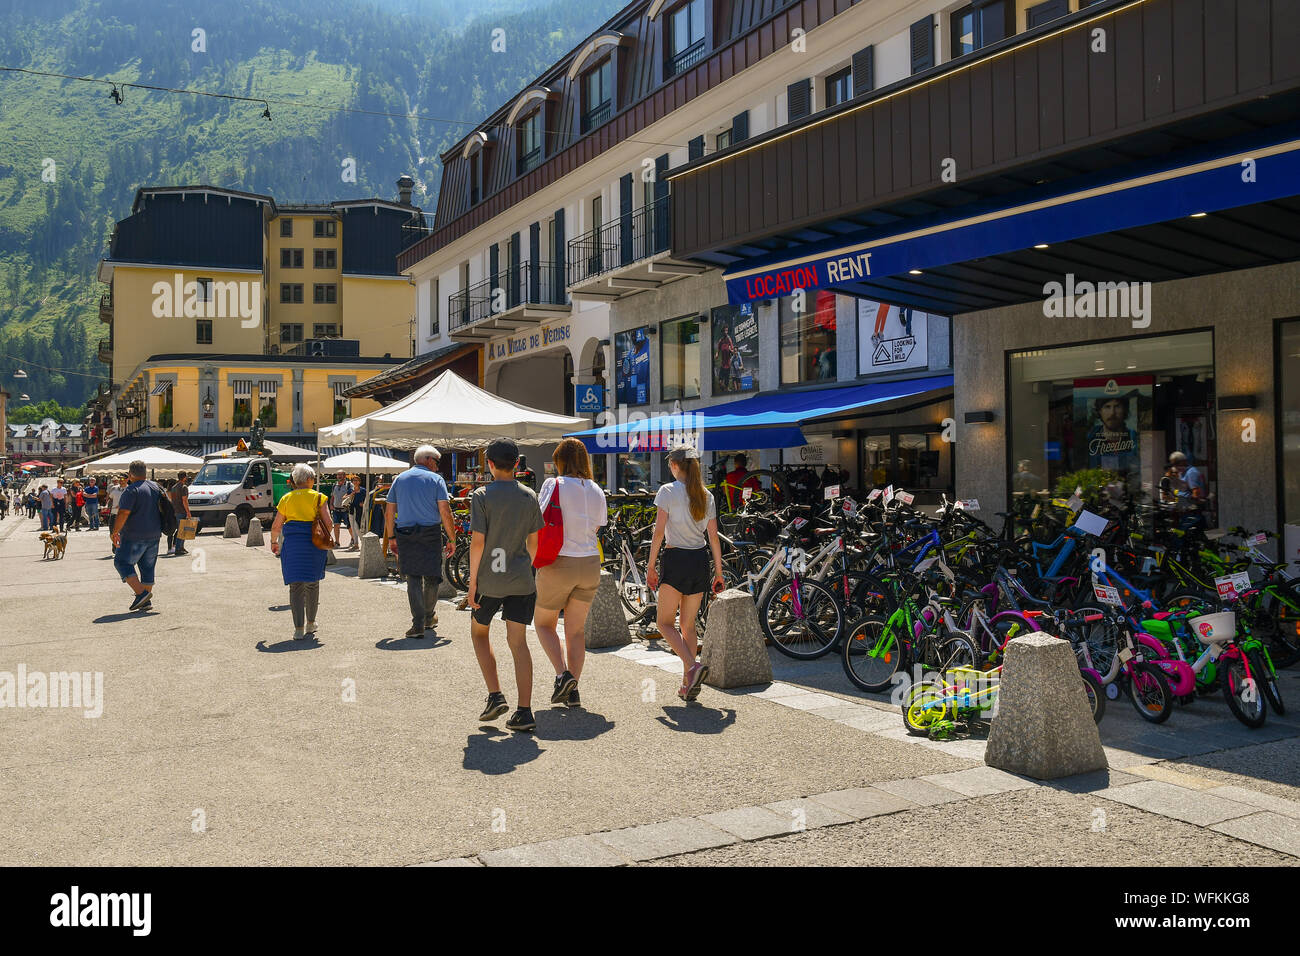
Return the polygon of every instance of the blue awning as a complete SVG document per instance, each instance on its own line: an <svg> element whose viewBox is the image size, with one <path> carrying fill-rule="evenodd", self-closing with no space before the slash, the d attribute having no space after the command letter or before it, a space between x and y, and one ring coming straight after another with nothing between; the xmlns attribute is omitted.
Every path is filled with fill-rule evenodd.
<svg viewBox="0 0 1300 956"><path fill-rule="evenodd" d="M731 304L791 295L797 290L852 288L878 279L1051 244L1294 196L1300 187L1300 130L1290 124L1142 163L1135 163L1119 175L1110 171L1016 193L895 225L874 228L735 262L723 272Z"/></svg>
<svg viewBox="0 0 1300 956"><path fill-rule="evenodd" d="M831 417L845 417L870 406L953 388L954 376L947 375L792 392L774 392L681 414L665 415L573 433L593 453L664 451L681 441L692 443L702 451L796 447L807 443L800 426L804 423Z"/></svg>

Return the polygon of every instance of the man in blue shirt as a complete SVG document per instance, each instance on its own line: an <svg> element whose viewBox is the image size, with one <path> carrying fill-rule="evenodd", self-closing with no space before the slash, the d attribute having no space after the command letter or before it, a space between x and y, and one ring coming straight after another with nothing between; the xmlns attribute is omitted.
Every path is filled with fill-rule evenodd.
<svg viewBox="0 0 1300 956"><path fill-rule="evenodd" d="M89 531L98 531L100 526L100 513L99 490L96 479L92 476L84 490L86 512L89 522Z"/></svg>
<svg viewBox="0 0 1300 956"><path fill-rule="evenodd" d="M162 490L154 482L146 480L147 469L144 461L136 460L129 464L129 482L120 499L112 530L112 542L114 549L114 566L124 582L130 586L135 595L129 610L150 611L155 569L160 539L162 535L160 505Z"/></svg>
<svg viewBox="0 0 1300 956"><path fill-rule="evenodd" d="M415 639L423 638L426 631L437 627L436 601L442 574L443 529L447 535L446 553L449 557L455 549L455 526L450 509L448 491L443 477L435 470L440 454L432 445L421 445L414 453L412 467L395 478L388 492L385 510L385 536L389 543L389 550L397 554L401 571L407 582L408 599L413 623L404 636Z"/></svg>

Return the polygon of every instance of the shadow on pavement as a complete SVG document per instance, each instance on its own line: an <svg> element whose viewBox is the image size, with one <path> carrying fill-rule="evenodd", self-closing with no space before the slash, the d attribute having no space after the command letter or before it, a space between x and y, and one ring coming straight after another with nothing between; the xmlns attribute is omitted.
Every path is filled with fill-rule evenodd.
<svg viewBox="0 0 1300 956"><path fill-rule="evenodd" d="M140 618L157 615L159 612L152 610L146 611L129 611L116 614L104 615L98 618L93 619L92 623L98 624L103 623L114 623L136 618Z"/></svg>
<svg viewBox="0 0 1300 956"><path fill-rule="evenodd" d="M275 612L282 611L286 611L291 610L291 605L274 605L272 606L268 606L267 610Z"/></svg>
<svg viewBox="0 0 1300 956"><path fill-rule="evenodd" d="M432 641L426 638L385 638L376 643L375 647L380 650L398 651L433 649L451 644L450 639L435 637Z"/></svg>
<svg viewBox="0 0 1300 956"><path fill-rule="evenodd" d="M313 639L298 640L291 638L284 641L269 645L264 641L259 641L255 646L259 652L270 653L281 653L316 649L325 646L320 641Z"/></svg>
<svg viewBox="0 0 1300 956"><path fill-rule="evenodd" d="M673 730L701 734L720 734L728 727L736 722L736 709L711 709L697 703L692 705L664 706L665 715L655 718L664 726Z"/></svg>
<svg viewBox="0 0 1300 956"><path fill-rule="evenodd" d="M464 769L491 775L499 775L511 772L518 766L536 760L543 752L533 735L528 733L515 733L484 725L480 734L468 736L463 761Z"/></svg>
<svg viewBox="0 0 1300 956"><path fill-rule="evenodd" d="M583 708L556 707L546 710L540 710L535 713L537 724L536 734L539 738L549 740L571 740L578 741L591 740L613 729L615 724L603 715L589 711Z"/></svg>

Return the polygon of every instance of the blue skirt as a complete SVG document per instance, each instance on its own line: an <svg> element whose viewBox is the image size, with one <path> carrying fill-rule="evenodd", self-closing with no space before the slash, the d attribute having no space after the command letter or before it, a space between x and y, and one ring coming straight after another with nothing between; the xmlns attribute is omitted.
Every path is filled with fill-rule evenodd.
<svg viewBox="0 0 1300 956"><path fill-rule="evenodd" d="M324 578L327 552L316 547L312 542L312 522L300 521L285 521L283 525L283 539L281 543L281 565L284 584L319 581Z"/></svg>

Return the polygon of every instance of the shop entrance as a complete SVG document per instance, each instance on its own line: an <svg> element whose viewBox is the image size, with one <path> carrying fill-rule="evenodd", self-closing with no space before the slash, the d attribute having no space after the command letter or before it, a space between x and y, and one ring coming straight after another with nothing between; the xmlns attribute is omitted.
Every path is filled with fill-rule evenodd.
<svg viewBox="0 0 1300 956"><path fill-rule="evenodd" d="M937 504L944 492L952 499L954 483L952 443L943 441L941 428L923 428L908 426L885 429L873 429L860 434L860 471L863 489L892 486L916 494L918 503Z"/></svg>

